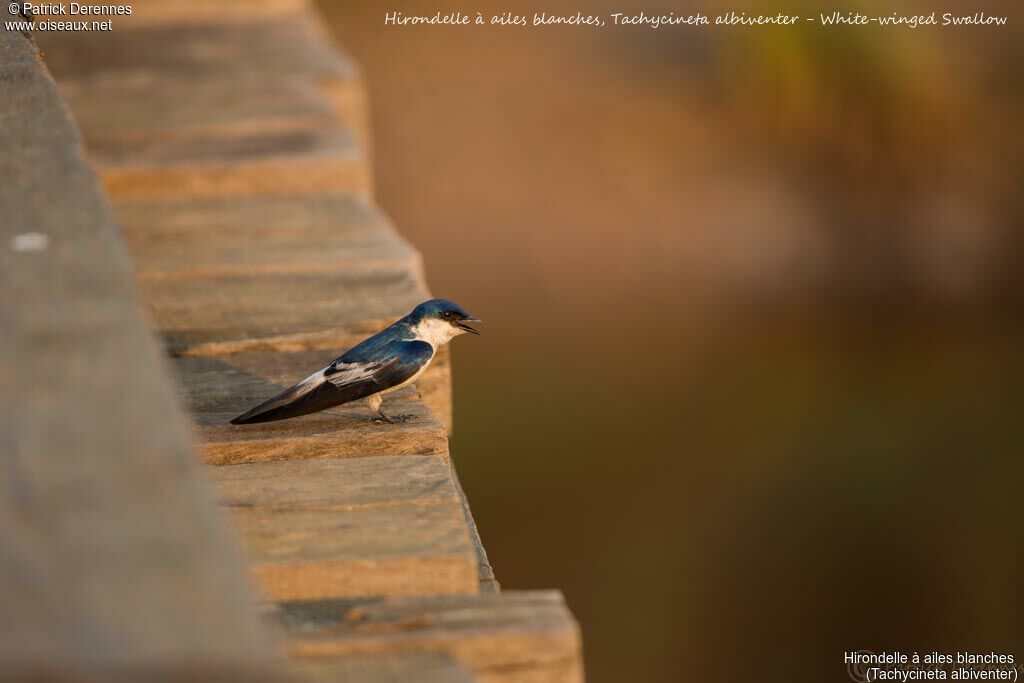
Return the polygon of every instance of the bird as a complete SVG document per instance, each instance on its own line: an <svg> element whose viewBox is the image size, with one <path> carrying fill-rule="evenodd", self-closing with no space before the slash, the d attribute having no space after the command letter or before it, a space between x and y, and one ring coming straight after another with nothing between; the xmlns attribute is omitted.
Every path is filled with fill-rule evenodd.
<svg viewBox="0 0 1024 683"><path fill-rule="evenodd" d="M480 334L468 322L483 322L455 303L444 299L433 299L420 303L407 315L380 332L368 338L305 379L231 420L231 424L240 425L268 422L298 417L362 399L366 401L373 421L396 422L381 410L383 395L397 390L416 381L427 368L439 348L463 333Z"/></svg>

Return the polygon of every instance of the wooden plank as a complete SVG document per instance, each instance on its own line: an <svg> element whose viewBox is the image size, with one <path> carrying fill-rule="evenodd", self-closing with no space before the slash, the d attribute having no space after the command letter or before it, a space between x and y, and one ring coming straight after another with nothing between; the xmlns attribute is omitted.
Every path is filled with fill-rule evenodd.
<svg viewBox="0 0 1024 683"><path fill-rule="evenodd" d="M358 72L353 63L332 45L318 17L312 11L238 21L215 20L191 22L147 22L127 30L104 32L100 41L92 32L36 32L36 37L46 55L47 64L58 80L106 76L112 72L205 77L216 74L222 77L241 73L284 76L299 74L304 78L314 77L325 80L353 80L358 78ZM115 21L122 28L131 28L132 18L120 18Z"/></svg>
<svg viewBox="0 0 1024 683"><path fill-rule="evenodd" d="M583 681L579 629L557 591L531 591L460 597L390 598L371 602L325 601L284 604L279 617L288 632L288 651L295 658L326 658L375 655L383 657L406 651L446 651L473 672L478 681L529 683L578 683Z"/></svg>
<svg viewBox="0 0 1024 683"><path fill-rule="evenodd" d="M301 196L203 199L185 203L174 201L117 201L114 208L133 257L137 276L148 279L181 276L191 277L209 275L329 270L370 271L386 268L405 270L418 277L421 269L419 254L402 238L383 214L364 199L352 195L327 194L310 197Z"/></svg>
<svg viewBox="0 0 1024 683"><path fill-rule="evenodd" d="M138 671L140 679L184 669L223 669L224 679L265 678L269 665L267 638L251 609L238 556L196 467L186 423L175 398L165 367L137 306L130 273L104 196L82 157L80 139L66 107L32 45L20 32L0 32L0 117L4 132L0 192L0 349L0 453L0 612L0 673L30 672L40 681L46 672L73 677L80 672Z"/></svg>
<svg viewBox="0 0 1024 683"><path fill-rule="evenodd" d="M89 146L102 144L101 132L125 134L110 125L115 121L130 132L172 119L194 127L233 120L236 126L268 123L266 115L307 118L326 103L331 105L332 120L340 120L366 150L369 144L369 117L361 70L352 58L329 38L328 31L305 0L259 0L258 6L240 2L189 1L151 4L134 8L132 15L113 18L116 28L98 43L72 33L38 36L48 60L79 119ZM103 130L94 129L97 111Z"/></svg>
<svg viewBox="0 0 1024 683"><path fill-rule="evenodd" d="M362 271L319 271L288 273L231 274L186 278L141 279L139 286L148 311L165 337L172 354L219 353L239 350L295 348L302 345L331 344L379 329L406 314L426 297L419 279L402 266Z"/></svg>
<svg viewBox="0 0 1024 683"><path fill-rule="evenodd" d="M316 164L339 164L346 160L355 165L360 163L358 149L344 129L337 127L313 127L269 132L244 130L240 132L217 131L207 135L164 135L117 141L89 149L90 159L104 177L121 174L179 174L190 171L196 174L210 173L213 169L241 174L250 166L276 164L284 168L286 163L298 180L277 179L285 189L309 178L304 173L318 173ZM295 192L348 191L344 183L335 185L326 182L321 186ZM200 187L193 191L193 195L206 196L223 190ZM168 191L152 190L152 194L175 197Z"/></svg>
<svg viewBox="0 0 1024 683"><path fill-rule="evenodd" d="M465 524L458 509L411 505L367 510L356 510L342 514L320 511L293 511L282 513L262 511L241 511L234 514L236 527L251 558L250 571L267 598L273 600L304 600L324 598L390 595L441 595L469 593L477 590L476 569L471 547L465 536Z"/></svg>
<svg viewBox="0 0 1024 683"><path fill-rule="evenodd" d="M218 468L213 472L225 504L229 506L251 562L251 570L270 599L299 600L334 597L435 594L471 594L477 592L476 557L445 457L406 456L259 464Z"/></svg>
<svg viewBox="0 0 1024 683"><path fill-rule="evenodd" d="M449 505L457 501L457 495L444 458L439 456L399 456L338 460L278 462L215 468L211 472L221 504L230 508L265 508L282 510L307 508L330 509L370 508L384 504L398 504Z"/></svg>
<svg viewBox="0 0 1024 683"><path fill-rule="evenodd" d="M299 192L342 191L369 194L370 182L369 159L329 97L304 78L267 78L249 74L230 78L160 77L151 73L130 73L120 78L101 78L65 82L63 86L81 120L90 156L114 197L153 196L171 198Z"/></svg>
<svg viewBox="0 0 1024 683"><path fill-rule="evenodd" d="M304 126L337 124L339 116L334 104L315 79L296 74L289 77L271 77L258 73L238 73L229 76L165 74L154 71L129 71L125 73L114 72L88 77L62 79L60 88L72 109L89 147L102 148L106 140L135 140L146 136L226 133L288 130Z"/></svg>
<svg viewBox="0 0 1024 683"><path fill-rule="evenodd" d="M226 134L291 131L316 126L339 125L351 133L358 142L365 161L369 161L369 125L365 91L358 70L353 66L345 76L325 79L300 73L282 75L243 71L226 73L184 74L134 70L110 71L61 79L60 86L74 113L90 149L124 146L145 137Z"/></svg>
<svg viewBox="0 0 1024 683"><path fill-rule="evenodd" d="M113 198L147 198L191 200L204 197L242 196L347 192L369 196L372 190L368 166L359 146L345 128L337 127L312 129L237 134L191 135L183 139L167 136L138 140L118 140L90 150L90 156L102 178L105 187Z"/></svg>
<svg viewBox="0 0 1024 683"><path fill-rule="evenodd" d="M311 683L472 683L476 680L468 670L448 654L441 652L405 652L387 656L359 655L327 660L301 660L293 664L293 670L300 682Z"/></svg>
<svg viewBox="0 0 1024 683"><path fill-rule="evenodd" d="M371 179L368 160L355 136L365 135L365 111L359 111L363 92L357 67L332 48L322 25L312 12L302 12L272 20L149 25L109 33L101 43L72 33L41 37L50 64L74 99L92 98L85 122L90 156L111 196L182 198L335 191L371 194ZM322 92L315 107L300 107L300 102L282 96L303 86L307 105L314 86ZM162 110L179 114L140 116L158 110L177 94L191 106L163 106ZM262 99L254 98L255 81L263 81L267 91ZM230 114L248 106L250 114L230 124ZM184 126L169 128L165 119L184 118ZM97 131L87 124L98 119L104 122ZM342 113L323 121L331 108Z"/></svg>
<svg viewBox="0 0 1024 683"><path fill-rule="evenodd" d="M288 459L345 458L387 455L437 455L448 458L447 430L432 411L416 398L415 388L409 387L385 398L383 408L388 415L403 417L403 421L393 424L375 423L363 403L355 403L285 421L251 425L229 425L230 419L312 373L332 360L338 354L312 351L243 354L215 357L189 357L174 359L173 365L182 389L184 401L193 417L201 440L200 451L206 463L220 465Z"/></svg>

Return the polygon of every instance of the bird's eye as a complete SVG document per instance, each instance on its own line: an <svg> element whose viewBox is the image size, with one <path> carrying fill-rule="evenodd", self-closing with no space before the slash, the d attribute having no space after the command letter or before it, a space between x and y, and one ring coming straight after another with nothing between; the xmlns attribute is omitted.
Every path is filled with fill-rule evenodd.
<svg viewBox="0 0 1024 683"><path fill-rule="evenodd" d="M450 318L451 316L451 312L449 311L446 311L442 313L445 318Z"/></svg>

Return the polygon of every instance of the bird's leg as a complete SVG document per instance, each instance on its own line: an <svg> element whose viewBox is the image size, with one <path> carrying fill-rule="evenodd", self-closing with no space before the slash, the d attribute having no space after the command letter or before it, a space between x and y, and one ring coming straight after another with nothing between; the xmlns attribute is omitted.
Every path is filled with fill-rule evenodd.
<svg viewBox="0 0 1024 683"><path fill-rule="evenodd" d="M379 417L371 417L371 421L375 422L379 419L392 424L392 420L385 415L381 409L382 397L380 393L378 393L370 396L365 399L369 410L372 413L376 413Z"/></svg>
<svg viewBox="0 0 1024 683"><path fill-rule="evenodd" d="M381 406L382 402L382 395L378 393L366 398L367 405L371 413L376 413L376 415L370 419L374 422L380 421L393 424L409 421L414 416L408 415L398 415L390 417L384 413Z"/></svg>

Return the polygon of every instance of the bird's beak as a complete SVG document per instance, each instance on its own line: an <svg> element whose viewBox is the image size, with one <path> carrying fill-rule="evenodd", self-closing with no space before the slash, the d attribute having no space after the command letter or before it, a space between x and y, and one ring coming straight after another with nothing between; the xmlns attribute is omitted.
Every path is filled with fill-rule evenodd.
<svg viewBox="0 0 1024 683"><path fill-rule="evenodd" d="M470 333L479 335L479 331L468 325L464 323L469 322L482 322L480 319L471 315L461 321L456 321L455 324L456 326L465 331Z"/></svg>

